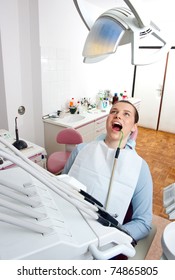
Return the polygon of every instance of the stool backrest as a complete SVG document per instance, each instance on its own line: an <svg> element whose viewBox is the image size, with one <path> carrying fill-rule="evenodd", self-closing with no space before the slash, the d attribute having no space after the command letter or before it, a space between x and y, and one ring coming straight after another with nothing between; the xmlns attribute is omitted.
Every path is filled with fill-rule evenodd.
<svg viewBox="0 0 175 280"><path fill-rule="evenodd" d="M71 128L67 128L65 129L64 129L58 133L56 139L57 143L61 144L72 145L79 144L83 142L83 140L82 135L75 129Z"/></svg>

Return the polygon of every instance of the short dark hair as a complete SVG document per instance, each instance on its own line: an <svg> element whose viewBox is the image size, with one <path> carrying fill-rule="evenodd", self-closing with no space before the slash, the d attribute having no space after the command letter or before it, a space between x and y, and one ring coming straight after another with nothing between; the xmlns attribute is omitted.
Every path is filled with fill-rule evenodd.
<svg viewBox="0 0 175 280"><path fill-rule="evenodd" d="M120 100L115 103L128 103L129 104L134 108L135 112L135 123L138 123L139 119L139 114L137 109L134 105L133 103L132 103L128 100Z"/></svg>

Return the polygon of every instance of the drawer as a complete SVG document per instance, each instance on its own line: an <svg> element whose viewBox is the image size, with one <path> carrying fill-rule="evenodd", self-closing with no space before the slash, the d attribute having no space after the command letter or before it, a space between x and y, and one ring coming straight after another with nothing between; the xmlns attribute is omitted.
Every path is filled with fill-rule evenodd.
<svg viewBox="0 0 175 280"><path fill-rule="evenodd" d="M79 131L83 138L83 142L89 142L94 140L95 123L96 122L93 122L95 121L91 122L85 125L78 128L76 129Z"/></svg>
<svg viewBox="0 0 175 280"><path fill-rule="evenodd" d="M95 121L95 126L97 129L102 127L106 127L106 122L107 116L104 117L99 119Z"/></svg>
<svg viewBox="0 0 175 280"><path fill-rule="evenodd" d="M102 134L106 133L106 122L107 116L104 117L99 119L95 121L95 138L96 138Z"/></svg>

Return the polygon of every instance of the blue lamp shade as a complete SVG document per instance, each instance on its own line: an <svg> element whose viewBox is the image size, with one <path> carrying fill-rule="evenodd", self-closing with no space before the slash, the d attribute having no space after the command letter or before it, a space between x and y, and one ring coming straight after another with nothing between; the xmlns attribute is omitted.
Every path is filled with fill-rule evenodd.
<svg viewBox="0 0 175 280"><path fill-rule="evenodd" d="M84 62L88 63L97 62L104 59L105 58L110 54L115 53L120 41L124 34L126 29L122 24L115 20L111 18L102 16L98 18L92 27L87 37L83 50Z"/></svg>

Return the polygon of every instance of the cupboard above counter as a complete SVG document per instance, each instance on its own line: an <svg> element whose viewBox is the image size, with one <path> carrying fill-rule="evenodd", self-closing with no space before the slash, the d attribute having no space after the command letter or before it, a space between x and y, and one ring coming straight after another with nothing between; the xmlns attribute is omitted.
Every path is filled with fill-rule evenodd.
<svg viewBox="0 0 175 280"><path fill-rule="evenodd" d="M51 118L45 119L43 120L44 124L44 129L45 147L48 156L52 153L56 151L60 151L65 149L64 145L58 144L56 140L57 133L67 127L71 127L79 131L81 134L83 138L83 142L89 142L95 139L102 134L106 132L106 119L108 115L109 111L110 110L103 112L99 110L94 110L92 109L91 111L82 113L83 114L75 114L65 113L65 115L62 119L61 117L55 118ZM137 108L139 111L140 103L140 99L131 98L127 99L134 104Z"/></svg>

